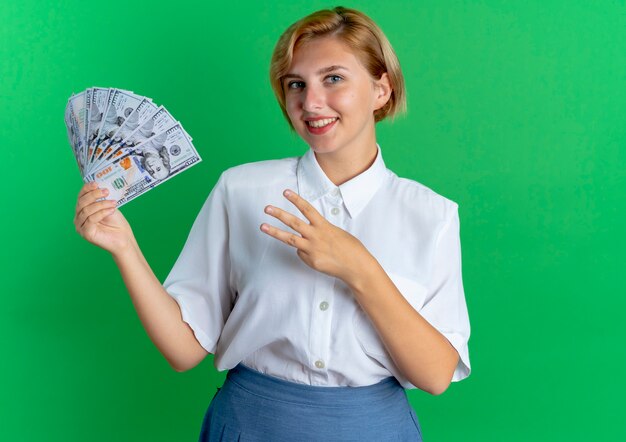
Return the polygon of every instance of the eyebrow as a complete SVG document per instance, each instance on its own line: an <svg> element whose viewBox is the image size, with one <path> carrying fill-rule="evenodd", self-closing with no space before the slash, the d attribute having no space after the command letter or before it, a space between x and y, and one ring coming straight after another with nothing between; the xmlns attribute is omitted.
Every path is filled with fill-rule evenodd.
<svg viewBox="0 0 626 442"><path fill-rule="evenodd" d="M343 70L347 71L349 70L345 67L338 65L333 65L321 69L316 72L316 75L321 75L330 72L339 70ZM293 78L301 78L301 76L297 74L293 73L287 73L282 77L283 81L284 79Z"/></svg>

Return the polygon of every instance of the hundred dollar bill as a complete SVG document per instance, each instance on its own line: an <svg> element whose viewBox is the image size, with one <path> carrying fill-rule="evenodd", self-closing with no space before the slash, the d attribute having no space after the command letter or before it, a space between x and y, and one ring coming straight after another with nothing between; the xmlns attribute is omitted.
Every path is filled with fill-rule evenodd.
<svg viewBox="0 0 626 442"><path fill-rule="evenodd" d="M102 152L108 145L109 140L111 140L128 118L135 110L144 98L123 90L117 89L113 89L109 99L109 104L105 114L104 120L98 132L98 136L93 144L94 154L88 167L92 170L92 165L96 163Z"/></svg>
<svg viewBox="0 0 626 442"><path fill-rule="evenodd" d="M98 156L90 168L92 171L98 169L101 165L106 157L112 152L114 147L118 146L125 139L136 129L155 113L158 108L149 98L145 97L138 105L136 109L127 117L125 121L115 134L111 138L104 141L100 147L102 151Z"/></svg>
<svg viewBox="0 0 626 442"><path fill-rule="evenodd" d="M76 95L72 95L68 101L67 109L69 110L69 121L75 125L75 134L77 138L76 143L76 151L78 155L77 159L79 163L84 165L85 161L85 149L84 142L86 135L86 90Z"/></svg>
<svg viewBox="0 0 626 442"><path fill-rule="evenodd" d="M66 106L64 118L65 121L68 138L73 148L75 147L73 138L71 136L70 131L71 119L70 121L71 109L71 105L70 101L72 97L70 97Z"/></svg>
<svg viewBox="0 0 626 442"><path fill-rule="evenodd" d="M113 94L118 89L106 88L101 88L95 87L91 89L91 100L89 104L87 113L88 121L85 143L87 147L85 164L92 162L94 153L100 139L102 128L105 122L105 116L108 110ZM132 91L120 90L123 92L132 94Z"/></svg>
<svg viewBox="0 0 626 442"><path fill-rule="evenodd" d="M90 100L87 104L87 128L85 141L87 146L86 157L85 163L90 162L93 152L92 144L97 137L103 120L103 114L107 104L108 97L110 92L110 88L99 88L95 87L90 89L91 93L88 97Z"/></svg>
<svg viewBox="0 0 626 442"><path fill-rule="evenodd" d="M114 199L119 207L201 161L201 159L191 141L179 123L127 150L125 154L86 177L86 182L96 180L100 186L109 190L109 195L106 199Z"/></svg>
<svg viewBox="0 0 626 442"><path fill-rule="evenodd" d="M67 132L68 139L72 148L73 154L79 167L82 176L84 170L83 163L82 165L80 152L78 150L79 138L74 120L71 114L71 104L68 102L65 113L65 120Z"/></svg>
<svg viewBox="0 0 626 442"><path fill-rule="evenodd" d="M89 142L88 149L89 155L87 161L87 165L93 162L96 152L98 144L101 142L103 129L106 122L106 116L109 109L111 105L112 99L117 89L109 88L107 91L106 98L104 102L104 106L100 108L101 114L100 121L97 127L92 128L92 137Z"/></svg>
<svg viewBox="0 0 626 442"><path fill-rule="evenodd" d="M77 145L76 141L77 133L76 135L72 126L72 112L71 99L73 96L68 100L65 111L65 121L67 132L68 138L73 149L76 151L76 145Z"/></svg>
<svg viewBox="0 0 626 442"><path fill-rule="evenodd" d="M93 98L93 88L89 88L85 90L84 114L85 118L84 123L85 125L83 141L83 144L87 144L87 135L89 131L89 111L91 106L91 102ZM87 156L86 146L83 155L85 163Z"/></svg>
<svg viewBox="0 0 626 442"><path fill-rule="evenodd" d="M102 160L107 161L123 156L128 149L141 143L159 133L163 132L170 127L177 123L177 122L163 106L160 106L155 113L151 116L141 125L130 134L121 142L115 145L110 146L112 151Z"/></svg>
<svg viewBox="0 0 626 442"><path fill-rule="evenodd" d="M83 163L82 148L83 140L81 136L80 131L73 115L71 111L71 103L68 103L66 112L67 120L68 136L70 140L70 144L72 147L73 153L79 167L82 176L84 175L85 167Z"/></svg>

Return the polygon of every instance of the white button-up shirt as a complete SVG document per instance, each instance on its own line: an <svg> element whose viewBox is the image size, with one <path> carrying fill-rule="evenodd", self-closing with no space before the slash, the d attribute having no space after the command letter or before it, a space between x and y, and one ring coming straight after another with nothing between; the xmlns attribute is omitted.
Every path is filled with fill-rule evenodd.
<svg viewBox="0 0 626 442"><path fill-rule="evenodd" d="M367 170L337 187L324 173L310 148L303 156L249 163L230 168L223 172L199 213L180 256L164 283L164 287L180 306L183 320L189 324L200 344L213 355L217 370L230 369L240 363L261 372L293 382L321 386L369 386L393 374L405 388L414 388L396 367L371 322L343 281L312 269L297 256L296 249L262 232L259 227L264 222L293 233L292 229L263 212L268 203L309 222L281 193L287 188L295 190L330 222L357 237L381 265L402 294L419 313L451 342L460 356L452 381L459 381L470 374L468 347L470 328L462 281L458 205L415 181L399 177L386 167L379 146L376 160Z"/></svg>

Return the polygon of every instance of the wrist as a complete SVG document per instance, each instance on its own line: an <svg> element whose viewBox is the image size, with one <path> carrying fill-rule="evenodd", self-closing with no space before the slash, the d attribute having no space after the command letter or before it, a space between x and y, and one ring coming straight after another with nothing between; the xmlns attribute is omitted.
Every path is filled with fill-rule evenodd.
<svg viewBox="0 0 626 442"><path fill-rule="evenodd" d="M110 252L115 262L118 263L137 257L140 251L139 246L135 238L131 237L126 243L120 245Z"/></svg>
<svg viewBox="0 0 626 442"><path fill-rule="evenodd" d="M369 279L377 270L380 266L377 260L368 251L355 257L352 269L344 280L346 284L355 294L362 293L369 284Z"/></svg>

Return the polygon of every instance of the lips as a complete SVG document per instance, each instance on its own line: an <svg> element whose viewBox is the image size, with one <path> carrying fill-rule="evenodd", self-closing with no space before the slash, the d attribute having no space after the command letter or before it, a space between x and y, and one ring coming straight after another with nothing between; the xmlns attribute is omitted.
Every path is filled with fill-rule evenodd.
<svg viewBox="0 0 626 442"><path fill-rule="evenodd" d="M305 120L305 124L308 131L312 134L317 135L321 135L330 131L335 124L338 119L337 117L332 117L330 118L320 118L312 120Z"/></svg>

